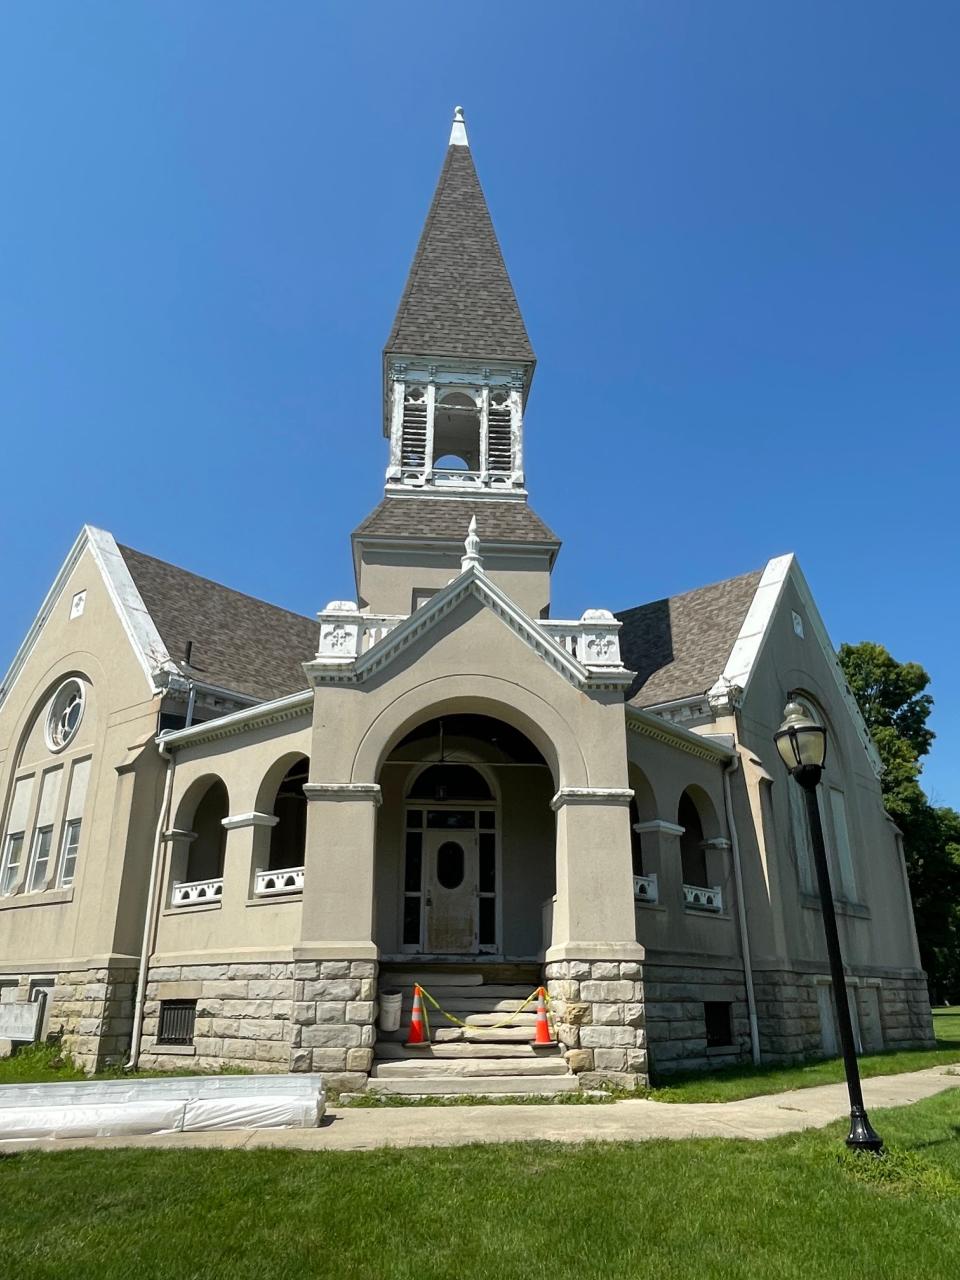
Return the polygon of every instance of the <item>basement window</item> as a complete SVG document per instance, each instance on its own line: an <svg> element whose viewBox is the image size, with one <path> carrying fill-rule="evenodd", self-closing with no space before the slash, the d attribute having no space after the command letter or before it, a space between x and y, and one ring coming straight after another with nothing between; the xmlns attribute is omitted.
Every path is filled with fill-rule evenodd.
<svg viewBox="0 0 960 1280"><path fill-rule="evenodd" d="M157 1044L188 1046L193 1044L197 1004L196 1000L169 1000L160 1002Z"/></svg>
<svg viewBox="0 0 960 1280"><path fill-rule="evenodd" d="M708 1048L728 1047L733 1045L732 1022L732 1009L730 1003L714 1001L704 1003L704 1014L706 1029L706 1042Z"/></svg>

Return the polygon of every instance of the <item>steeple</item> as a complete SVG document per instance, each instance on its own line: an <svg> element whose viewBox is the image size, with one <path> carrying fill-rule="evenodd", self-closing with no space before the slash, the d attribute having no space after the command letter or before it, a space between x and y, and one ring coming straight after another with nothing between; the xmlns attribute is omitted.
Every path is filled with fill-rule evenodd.
<svg viewBox="0 0 960 1280"><path fill-rule="evenodd" d="M457 106L442 170L385 350L388 360L412 356L463 357L484 361L504 360L532 368L535 359L479 181L467 138L463 109Z"/></svg>

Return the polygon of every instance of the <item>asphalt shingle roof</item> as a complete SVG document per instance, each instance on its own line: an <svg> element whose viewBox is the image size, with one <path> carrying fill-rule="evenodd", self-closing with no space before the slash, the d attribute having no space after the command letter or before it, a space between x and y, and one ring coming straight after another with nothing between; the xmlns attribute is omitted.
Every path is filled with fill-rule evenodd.
<svg viewBox="0 0 960 1280"><path fill-rule="evenodd" d="M300 665L314 656L318 646L319 622L244 594L127 547L118 547L170 656L187 676L262 700L268 700L305 689L308 684ZM192 641L191 663L187 665L184 658L187 642Z"/></svg>
<svg viewBox="0 0 960 1280"><path fill-rule="evenodd" d="M716 584L619 612L621 650L624 666L637 672L637 678L628 695L628 702L641 708L706 693L721 675L758 586L763 570L758 570Z"/></svg>
<svg viewBox="0 0 960 1280"><path fill-rule="evenodd" d="M559 539L523 500L479 500L398 496L384 498L379 504L354 531L353 537L407 537L463 542L472 516L476 516L482 554L484 543L514 542L551 543L559 547Z"/></svg>
<svg viewBox="0 0 960 1280"><path fill-rule="evenodd" d="M468 146L449 146L440 177L385 350L390 353L516 360L529 363L535 359Z"/></svg>

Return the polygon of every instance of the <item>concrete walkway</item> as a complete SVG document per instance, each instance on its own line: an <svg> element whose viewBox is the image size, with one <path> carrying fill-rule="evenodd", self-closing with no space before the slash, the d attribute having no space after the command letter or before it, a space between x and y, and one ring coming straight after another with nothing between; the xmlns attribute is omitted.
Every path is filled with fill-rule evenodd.
<svg viewBox="0 0 960 1280"><path fill-rule="evenodd" d="M849 1113L845 1084L833 1084L719 1104L673 1104L642 1099L592 1105L507 1105L389 1108L330 1108L320 1128L217 1131L183 1134L53 1140L28 1144L0 1143L0 1150L68 1150L81 1147L112 1148L292 1148L310 1150L369 1150L386 1147L431 1147L526 1141L633 1141L703 1137L759 1139L826 1125ZM864 1080L865 1103L870 1110L906 1105L960 1085L958 1067L935 1067L916 1072Z"/></svg>

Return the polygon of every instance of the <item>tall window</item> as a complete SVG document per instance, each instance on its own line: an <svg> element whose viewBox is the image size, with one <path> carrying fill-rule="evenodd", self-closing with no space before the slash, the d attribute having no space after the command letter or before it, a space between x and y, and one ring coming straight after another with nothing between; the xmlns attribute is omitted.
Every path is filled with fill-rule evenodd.
<svg viewBox="0 0 960 1280"><path fill-rule="evenodd" d="M58 882L59 886L64 888L72 886L74 881L81 826L81 819L72 819L65 823L61 852Z"/></svg>
<svg viewBox="0 0 960 1280"><path fill-rule="evenodd" d="M830 787L829 794L834 836L837 867L840 881L839 887L844 897L851 901L856 901L857 891L852 852L849 835L844 794L839 788Z"/></svg>
<svg viewBox="0 0 960 1280"><path fill-rule="evenodd" d="M52 826L41 827L35 830L31 860L30 873L28 879L27 891L31 893L40 891L45 887L50 859L50 852L52 837Z"/></svg>
<svg viewBox="0 0 960 1280"><path fill-rule="evenodd" d="M24 832L9 833L6 839L2 864L0 868L0 896L8 896L13 890L19 877L24 839Z"/></svg>

